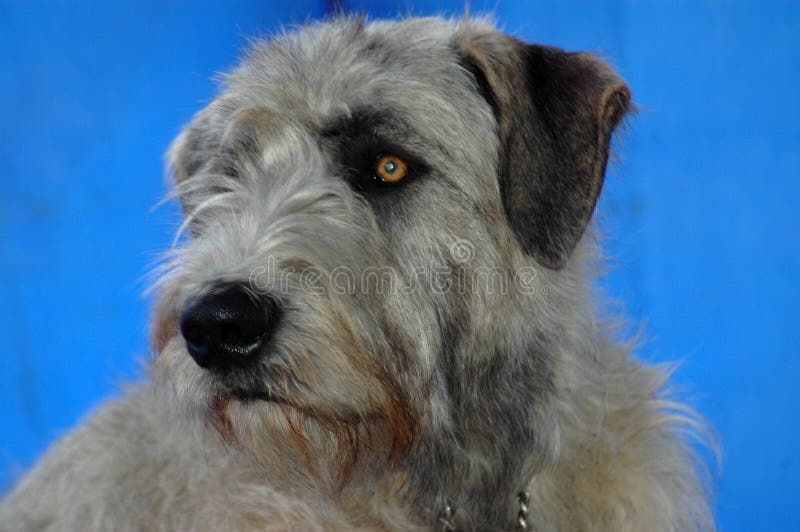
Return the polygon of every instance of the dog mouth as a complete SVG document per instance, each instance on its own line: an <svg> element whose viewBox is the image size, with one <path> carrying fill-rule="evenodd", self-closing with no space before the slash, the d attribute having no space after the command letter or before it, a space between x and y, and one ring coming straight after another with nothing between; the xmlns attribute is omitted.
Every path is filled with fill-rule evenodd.
<svg viewBox="0 0 800 532"><path fill-rule="evenodd" d="M286 377L265 367L253 368L249 371L234 370L220 371L213 371L212 395L221 400L234 401L241 404L258 403L270 403L293 406L289 392L295 388Z"/></svg>
<svg viewBox="0 0 800 532"><path fill-rule="evenodd" d="M246 391L241 390L230 393L230 397L235 400L244 403L266 402L287 405L291 405L287 399L268 390L248 390Z"/></svg>

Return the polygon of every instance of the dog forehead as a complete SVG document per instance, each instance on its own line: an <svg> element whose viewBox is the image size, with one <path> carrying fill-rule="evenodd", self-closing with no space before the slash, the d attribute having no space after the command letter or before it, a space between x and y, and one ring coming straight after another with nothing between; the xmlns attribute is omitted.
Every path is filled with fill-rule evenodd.
<svg viewBox="0 0 800 532"><path fill-rule="evenodd" d="M295 115L302 114L318 124L360 108L381 106L408 114L430 115L430 110L443 108L443 103L460 97L472 90L469 78L465 76L452 42L459 23L442 19L411 19L400 21L381 21L367 24L356 18L345 18L304 27L269 40L256 42L247 53L244 61L226 80L227 96L239 100L235 106L265 106Z"/></svg>

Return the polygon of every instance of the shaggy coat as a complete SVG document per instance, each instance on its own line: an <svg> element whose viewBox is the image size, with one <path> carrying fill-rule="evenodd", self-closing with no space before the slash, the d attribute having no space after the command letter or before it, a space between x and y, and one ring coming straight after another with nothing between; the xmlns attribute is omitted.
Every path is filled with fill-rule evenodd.
<svg viewBox="0 0 800 532"><path fill-rule="evenodd" d="M661 393L670 371L643 364L612 338L612 327L596 312L591 278L597 258L591 219L603 183L612 132L630 109L630 90L611 68L596 56L519 42L480 20L411 19L387 23L341 18L254 43L239 66L224 79L220 95L195 117L170 148L170 163L185 220L155 284L151 376L90 415L81 426L59 441L0 503L0 530L37 530L513 530L521 517L533 531L689 531L715 528L699 468L685 439L700 427L690 410ZM232 284L246 287L254 303L268 297L281 309L271 339L248 365L225 371L200 367L187 350L180 323L187 305ZM526 513L518 501L521 490L531 495ZM380 176L399 167L398 182Z"/></svg>

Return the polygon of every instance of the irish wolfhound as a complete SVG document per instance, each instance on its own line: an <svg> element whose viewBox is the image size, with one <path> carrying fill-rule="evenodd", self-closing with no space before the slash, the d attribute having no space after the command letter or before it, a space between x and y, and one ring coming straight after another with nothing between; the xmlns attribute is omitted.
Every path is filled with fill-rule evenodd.
<svg viewBox="0 0 800 532"><path fill-rule="evenodd" d="M684 408L662 397L666 371L637 362L628 345L618 345L593 309L590 274L596 253L589 222L603 181L612 133L630 107L630 91L609 66L593 55L522 43L479 20L416 19L371 23L345 17L257 43L225 81L220 95L179 136L168 153L186 220L156 284L158 299L152 320L153 378L104 406L54 446L1 504L0 527L4 530L247 530L362 529L691 531L714 528L703 484L683 435L694 424Z"/></svg>

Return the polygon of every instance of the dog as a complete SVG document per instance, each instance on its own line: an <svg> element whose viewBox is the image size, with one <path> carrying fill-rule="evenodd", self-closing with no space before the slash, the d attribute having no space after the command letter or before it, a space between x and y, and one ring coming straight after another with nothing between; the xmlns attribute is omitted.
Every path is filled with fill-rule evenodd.
<svg viewBox="0 0 800 532"><path fill-rule="evenodd" d="M372 22L344 16L253 43L240 65L224 78L219 96L193 119L169 149L169 164L185 219L155 281L151 377L102 407L50 449L0 504L1 530L534 530L687 531L715 529L705 474L685 436L702 427L692 411L663 394L669 370L645 365L612 338L612 325L594 310L592 279L598 254L592 218L605 175L612 136L632 107L630 89L611 67L595 55L525 43L503 33L486 20L428 18Z"/></svg>

